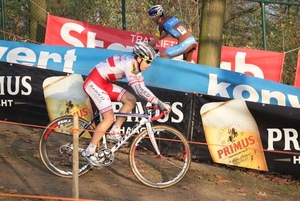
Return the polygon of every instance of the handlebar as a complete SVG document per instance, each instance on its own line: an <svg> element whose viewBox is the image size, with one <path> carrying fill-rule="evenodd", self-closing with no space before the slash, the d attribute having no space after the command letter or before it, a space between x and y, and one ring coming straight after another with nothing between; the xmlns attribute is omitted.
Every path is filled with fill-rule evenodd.
<svg viewBox="0 0 300 201"><path fill-rule="evenodd" d="M149 112L154 112L154 111L158 110L161 112L160 113L160 114L151 118L151 121L156 121L161 118L165 115L163 111L161 111L159 109L158 106L153 106L145 108L151 111Z"/></svg>

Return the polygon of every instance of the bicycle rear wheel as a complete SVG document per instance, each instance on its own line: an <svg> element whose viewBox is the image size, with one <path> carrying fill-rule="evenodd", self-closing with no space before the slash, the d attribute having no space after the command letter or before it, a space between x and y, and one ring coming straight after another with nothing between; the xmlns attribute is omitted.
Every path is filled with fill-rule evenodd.
<svg viewBox="0 0 300 201"><path fill-rule="evenodd" d="M41 135L39 141L39 153L41 160L48 170L54 174L58 176L68 178L72 178L73 174L72 169L73 171L73 133L71 130L73 127L73 115L66 116L60 117L50 122L46 128ZM92 132L94 129L91 125L79 139L79 149L84 148L88 145L93 134ZM80 176L88 172L91 167L85 159L79 155L79 170L78 175ZM79 117L79 129L83 128L83 125L87 123L87 121Z"/></svg>
<svg viewBox="0 0 300 201"><path fill-rule="evenodd" d="M139 181L148 186L155 188L165 188L174 185L184 178L190 166L191 162L191 152L190 147L186 139L183 134L179 131L169 126L163 125L157 125L152 127L155 137L157 145L161 155L158 156L149 138L147 130L142 131L134 140L130 148L129 155L129 160L130 166L133 172Z"/></svg>

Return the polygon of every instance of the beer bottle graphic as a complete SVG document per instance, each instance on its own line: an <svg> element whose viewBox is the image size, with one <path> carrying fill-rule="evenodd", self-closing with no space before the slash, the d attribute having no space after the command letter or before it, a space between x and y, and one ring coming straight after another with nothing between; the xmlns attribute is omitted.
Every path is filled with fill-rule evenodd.
<svg viewBox="0 0 300 201"><path fill-rule="evenodd" d="M213 102L203 105L200 110L200 114L202 118L203 126L206 140L210 154L214 162L259 170L268 171L259 131L255 120L249 110L244 100L234 100L236 99L225 102Z"/></svg>
<svg viewBox="0 0 300 201"><path fill-rule="evenodd" d="M91 104L89 98L83 90L83 79L81 75L77 74L71 74L66 76L57 76L49 77L44 80L43 85L44 96L46 104L48 114L50 121L54 120L54 119L64 115L72 114L77 113L79 117L81 117L89 121L92 117L93 113Z"/></svg>

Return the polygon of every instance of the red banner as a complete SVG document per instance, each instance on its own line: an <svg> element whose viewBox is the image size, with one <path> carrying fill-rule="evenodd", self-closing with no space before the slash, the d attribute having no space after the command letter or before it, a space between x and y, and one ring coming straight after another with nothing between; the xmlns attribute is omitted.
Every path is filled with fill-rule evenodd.
<svg viewBox="0 0 300 201"><path fill-rule="evenodd" d="M45 40L45 44L51 45L74 46L79 47L100 48L111 49L125 51L131 51L136 42L147 42L154 36L137 32L133 32L110 28L91 24L73 20L54 16L48 14L46 33ZM175 44L176 44L177 40L170 38L162 40L157 44L157 48L161 50L165 49Z"/></svg>
<svg viewBox="0 0 300 201"><path fill-rule="evenodd" d="M267 51L246 49L230 47L223 46L222 49L221 59L221 63L220 67L223 69L229 70L245 74L250 75L264 79L271 80L276 82L280 82L283 68L284 57L284 53L273 52Z"/></svg>
<svg viewBox="0 0 300 201"><path fill-rule="evenodd" d="M300 52L299 50L298 55L296 68L296 72L294 82L294 87L296 87L300 88Z"/></svg>
<svg viewBox="0 0 300 201"><path fill-rule="evenodd" d="M78 47L101 48L125 51L131 51L136 42L147 42L153 37L152 35L115 29L68 19L54 16L48 15L46 31L45 44L51 45L74 46ZM271 80L280 83L284 59L284 53L237 48L222 46L221 63L221 68L246 74L265 79ZM157 47L161 51L175 44L177 41L172 38L167 38L158 42ZM194 53L193 59L194 63L197 63L197 55L198 49Z"/></svg>

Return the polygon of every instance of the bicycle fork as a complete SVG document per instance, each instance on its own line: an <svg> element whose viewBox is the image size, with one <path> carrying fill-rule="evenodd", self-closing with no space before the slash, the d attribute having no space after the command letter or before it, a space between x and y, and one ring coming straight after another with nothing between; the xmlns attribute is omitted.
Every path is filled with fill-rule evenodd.
<svg viewBox="0 0 300 201"><path fill-rule="evenodd" d="M147 131L151 142L158 156L161 156L160 152L158 148L158 146L156 142L153 130L151 124L152 123L148 121L146 124Z"/></svg>

